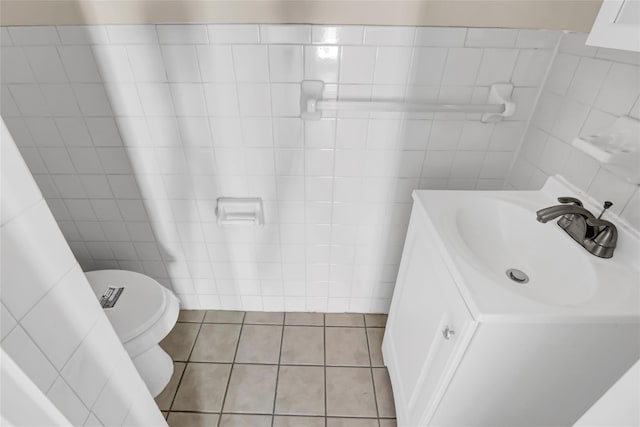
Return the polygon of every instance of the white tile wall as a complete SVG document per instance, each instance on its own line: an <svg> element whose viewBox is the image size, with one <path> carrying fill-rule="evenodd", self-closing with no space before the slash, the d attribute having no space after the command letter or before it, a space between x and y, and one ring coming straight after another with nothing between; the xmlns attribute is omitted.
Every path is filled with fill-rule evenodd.
<svg viewBox="0 0 640 427"><path fill-rule="evenodd" d="M96 425L96 418L100 425L124 425L124 417L115 423L100 409L105 405L115 412L129 413L127 424L142 426L166 424L120 341L111 327L77 262L74 258L44 200L3 123L0 123L2 147L2 207L0 230L2 238L0 311L2 326L1 346L20 368L74 426ZM83 222L61 221L62 228L71 235L70 226L82 230ZM39 40L40 31L32 36L21 32L25 40ZM110 396L119 393L128 398L114 402ZM107 381L114 384L117 378L119 382L117 388L109 388Z"/></svg>
<svg viewBox="0 0 640 427"><path fill-rule="evenodd" d="M640 230L640 219L638 215L638 187L618 178L600 166L595 160L570 145L575 137L589 135L611 125L618 116L631 116L640 120L640 112L633 107L640 102L640 54L585 46L586 34L569 33L562 36L559 52L554 59L539 101L508 180L508 186L519 189L538 189L549 175L560 174L601 202L608 199L614 202L613 211L621 214L635 228Z"/></svg>
<svg viewBox="0 0 640 427"><path fill-rule="evenodd" d="M547 31L490 29L283 25L118 25L112 26L7 28L11 37L2 48L2 113L76 256L84 269L123 268L147 273L178 293L185 307L272 310L367 311L385 312L388 308L410 210L412 188L501 189L560 33ZM431 102L485 102L491 82L513 81L519 110L515 119L495 124L481 124L477 114L424 114L418 115L343 113L305 124L299 118L299 84L302 79L324 79L327 98L385 98ZM261 196L265 203L267 226L255 229L218 227L215 222L215 198L222 196Z"/></svg>

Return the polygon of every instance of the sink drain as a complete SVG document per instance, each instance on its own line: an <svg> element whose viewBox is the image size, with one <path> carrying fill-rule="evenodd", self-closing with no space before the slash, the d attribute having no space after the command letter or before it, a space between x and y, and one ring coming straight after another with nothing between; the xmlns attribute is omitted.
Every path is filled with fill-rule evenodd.
<svg viewBox="0 0 640 427"><path fill-rule="evenodd" d="M511 280L517 283L522 284L529 282L529 278L527 274L524 272L518 269L508 269L506 272L507 277Z"/></svg>

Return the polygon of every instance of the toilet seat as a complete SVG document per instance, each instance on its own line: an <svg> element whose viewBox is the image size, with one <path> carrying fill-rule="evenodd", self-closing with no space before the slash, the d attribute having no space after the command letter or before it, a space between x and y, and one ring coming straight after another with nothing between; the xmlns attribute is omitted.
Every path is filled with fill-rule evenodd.
<svg viewBox="0 0 640 427"><path fill-rule="evenodd" d="M98 270L86 273L87 278L98 299L102 296L109 286L118 287L125 287L119 299L113 308L106 308L104 311L128 353L133 358L159 343L171 330L176 323L179 312L179 302L172 292L165 288L152 278L136 272L120 270Z"/></svg>

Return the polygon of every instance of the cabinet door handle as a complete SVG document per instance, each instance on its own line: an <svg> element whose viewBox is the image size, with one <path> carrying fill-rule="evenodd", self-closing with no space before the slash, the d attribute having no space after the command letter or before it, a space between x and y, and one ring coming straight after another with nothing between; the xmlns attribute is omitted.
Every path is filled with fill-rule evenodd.
<svg viewBox="0 0 640 427"><path fill-rule="evenodd" d="M449 326L446 326L444 330L442 331L443 337L447 340L449 340L454 334L455 336L455 331L449 328Z"/></svg>

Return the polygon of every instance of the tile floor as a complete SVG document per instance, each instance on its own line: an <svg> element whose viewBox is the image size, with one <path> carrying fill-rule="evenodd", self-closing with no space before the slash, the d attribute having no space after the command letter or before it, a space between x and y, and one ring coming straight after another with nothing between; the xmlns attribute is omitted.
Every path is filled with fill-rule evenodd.
<svg viewBox="0 0 640 427"><path fill-rule="evenodd" d="M285 313L214 311L182 311L174 329L160 344L174 358L175 370L169 385L155 400L172 427L231 427L240 426L263 427L396 427L395 410L387 370L383 365L381 345L387 315L353 314Z"/></svg>

